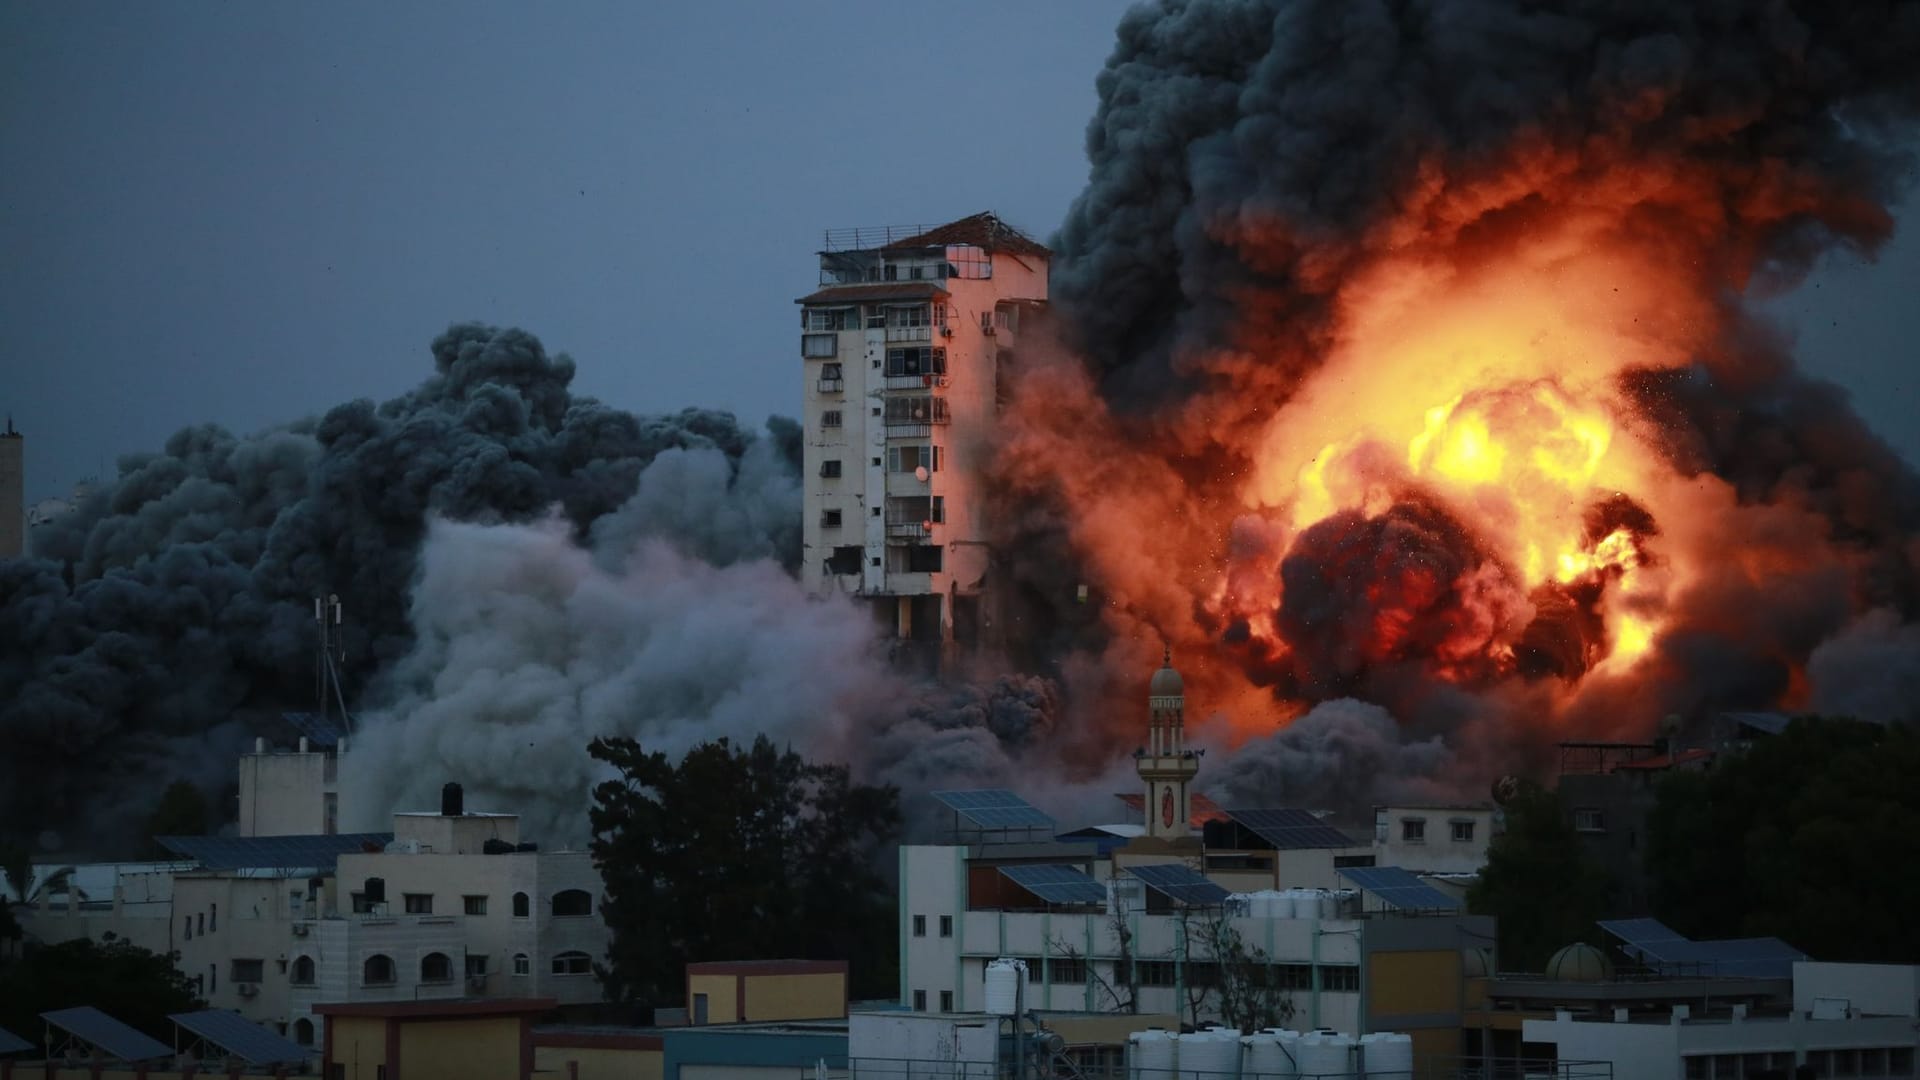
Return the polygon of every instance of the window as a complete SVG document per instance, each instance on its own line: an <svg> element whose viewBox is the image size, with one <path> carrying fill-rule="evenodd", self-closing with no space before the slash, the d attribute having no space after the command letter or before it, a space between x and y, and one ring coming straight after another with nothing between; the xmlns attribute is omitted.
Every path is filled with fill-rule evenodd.
<svg viewBox="0 0 1920 1080"><path fill-rule="evenodd" d="M592 964L590 956L586 952L570 951L553 956L551 967L552 973L556 975L587 975L592 973Z"/></svg>
<svg viewBox="0 0 1920 1080"><path fill-rule="evenodd" d="M1350 965L1322 965L1320 969L1322 990L1331 991L1357 992L1359 988L1358 967Z"/></svg>
<svg viewBox="0 0 1920 1080"><path fill-rule="evenodd" d="M944 424L950 421L947 398L939 396L914 395L891 397L886 400L884 408L885 423L890 426L902 426Z"/></svg>
<svg viewBox="0 0 1920 1080"><path fill-rule="evenodd" d="M465 915L474 916L483 916L487 914L487 905L488 897L484 895L468 895L463 897L463 907Z"/></svg>
<svg viewBox="0 0 1920 1080"><path fill-rule="evenodd" d="M842 511L837 509L822 510L820 521L821 528L836 529L842 526Z"/></svg>
<svg viewBox="0 0 1920 1080"><path fill-rule="evenodd" d="M373 904L363 892L351 892L350 901L352 912L360 914L368 914L373 912Z"/></svg>
<svg viewBox="0 0 1920 1080"><path fill-rule="evenodd" d="M209 926L210 930L217 930L217 904L210 904L209 919Z"/></svg>
<svg viewBox="0 0 1920 1080"><path fill-rule="evenodd" d="M825 428L840 428L843 424L843 414L841 410L829 410L822 413L821 426Z"/></svg>
<svg viewBox="0 0 1920 1080"><path fill-rule="evenodd" d="M525 918L530 916L530 903L528 894L522 892L514 893L512 901L512 915L517 918Z"/></svg>
<svg viewBox="0 0 1920 1080"><path fill-rule="evenodd" d="M263 959L235 958L230 961L230 979L235 982L245 982L258 983L264 980L264 963Z"/></svg>
<svg viewBox="0 0 1920 1080"><path fill-rule="evenodd" d="M205 913L200 913L197 917L197 932L203 935L206 933L206 917Z"/></svg>
<svg viewBox="0 0 1920 1080"><path fill-rule="evenodd" d="M838 381L844 377L841 363L834 362L821 364L820 379L825 380Z"/></svg>
<svg viewBox="0 0 1920 1080"><path fill-rule="evenodd" d="M838 343L836 335L829 333L809 333L803 335L802 341L803 345L802 352L804 358L822 358L837 355Z"/></svg>
<svg viewBox="0 0 1920 1080"><path fill-rule="evenodd" d="M943 447L924 446L897 446L889 448L889 471L896 473L913 473L922 468L926 468L930 472L939 472L943 461Z"/></svg>
<svg viewBox="0 0 1920 1080"><path fill-rule="evenodd" d="M1712 1058L1707 1055L1692 1055L1683 1057L1685 1076L1689 1080L1710 1080Z"/></svg>
<svg viewBox="0 0 1920 1080"><path fill-rule="evenodd" d="M907 306L897 306L887 309L887 322L889 327L924 327L932 325L931 311L928 304ZM888 266L888 272L894 271L896 267Z"/></svg>
<svg viewBox="0 0 1920 1080"><path fill-rule="evenodd" d="M1452 821L1451 826L1451 838L1453 842L1470 843L1474 840L1475 823L1471 821Z"/></svg>
<svg viewBox="0 0 1920 1080"><path fill-rule="evenodd" d="M823 562L823 572L830 575L843 575L856 574L860 572L864 548L858 545L842 545L834 547L833 554Z"/></svg>
<svg viewBox="0 0 1920 1080"><path fill-rule="evenodd" d="M926 919L924 915L917 914L912 916L912 936L917 937L926 937Z"/></svg>
<svg viewBox="0 0 1920 1080"><path fill-rule="evenodd" d="M302 1018L295 1021L292 1027L293 1039L296 1044L303 1046L312 1046L314 1038L314 1028L311 1019Z"/></svg>
<svg viewBox="0 0 1920 1080"><path fill-rule="evenodd" d="M513 956L513 975L522 976L530 975L531 968L529 954L519 953Z"/></svg>
<svg viewBox="0 0 1920 1080"><path fill-rule="evenodd" d="M1049 978L1055 983L1084 983L1087 977L1086 962L1079 958L1053 958L1048 961L1049 969Z"/></svg>
<svg viewBox="0 0 1920 1080"><path fill-rule="evenodd" d="M919 1012L926 1012L926 992L923 990L914 990L912 994L913 1006L913 1010Z"/></svg>
<svg viewBox="0 0 1920 1080"><path fill-rule="evenodd" d="M562 891L554 895L551 904L552 915L556 917L577 917L590 916L592 912L592 896L586 890L572 889Z"/></svg>
<svg viewBox="0 0 1920 1080"><path fill-rule="evenodd" d="M1424 843L1425 837L1425 819L1414 818L1402 820L1402 841L1406 843Z"/></svg>
<svg viewBox="0 0 1920 1080"><path fill-rule="evenodd" d="M433 894L406 893L404 897L404 911L409 914L433 914Z"/></svg>
<svg viewBox="0 0 1920 1080"><path fill-rule="evenodd" d="M953 935L953 916L949 915L941 915L939 918L939 936L942 938L951 938Z"/></svg>
<svg viewBox="0 0 1920 1080"><path fill-rule="evenodd" d="M210 993L217 991L218 984L217 979L217 964L209 963L208 986Z"/></svg>
<svg viewBox="0 0 1920 1080"><path fill-rule="evenodd" d="M304 986L312 986L315 981L315 963L311 956L302 955L295 958L291 965L290 984Z"/></svg>
<svg viewBox="0 0 1920 1080"><path fill-rule="evenodd" d="M392 985L395 980L395 968L391 958L383 954L372 954L363 963L363 985L370 986Z"/></svg>
<svg viewBox="0 0 1920 1080"><path fill-rule="evenodd" d="M821 462L819 475L823 478L839 478L842 474L841 461L837 459L828 459Z"/></svg>
<svg viewBox="0 0 1920 1080"><path fill-rule="evenodd" d="M924 545L891 545L887 551L887 569L894 573L937 573L943 570L943 548L938 545Z"/></svg>
<svg viewBox="0 0 1920 1080"><path fill-rule="evenodd" d="M333 792L326 792L323 796L323 832L328 835L333 835L337 833L338 812L338 795ZM330 767L336 763L334 758L330 757L326 760Z"/></svg>
<svg viewBox="0 0 1920 1080"><path fill-rule="evenodd" d="M942 1013L952 1013L954 1010L954 993L950 990L942 990L939 997L940 1003L940 1009Z"/></svg>
<svg viewBox="0 0 1920 1080"><path fill-rule="evenodd" d="M834 332L855 328L856 316L856 309L846 308L829 309L825 308L807 308L802 310L802 329L806 331L819 332Z"/></svg>
<svg viewBox="0 0 1920 1080"><path fill-rule="evenodd" d="M193 918L190 914L183 919L184 927L184 936L185 940L192 940L193 936Z"/></svg>
<svg viewBox="0 0 1920 1080"><path fill-rule="evenodd" d="M452 966L449 958L445 953L431 952L422 957L420 963L420 983L444 983L452 981Z"/></svg>
<svg viewBox="0 0 1920 1080"><path fill-rule="evenodd" d="M1293 991L1310 991L1312 987L1312 966L1308 964L1281 964L1272 966L1269 975L1271 985L1278 989Z"/></svg>
<svg viewBox="0 0 1920 1080"><path fill-rule="evenodd" d="M470 978L483 978L489 973L489 956L484 954L470 954L466 954L464 967L466 976Z"/></svg>
<svg viewBox="0 0 1920 1080"><path fill-rule="evenodd" d="M920 346L914 347L889 348L886 352L885 374L889 377L921 377L946 374L947 368L946 349L939 347Z"/></svg>
<svg viewBox="0 0 1920 1080"><path fill-rule="evenodd" d="M1605 822L1603 813L1599 808L1576 808L1573 812L1574 828L1580 832L1600 833L1605 831Z"/></svg>
<svg viewBox="0 0 1920 1080"><path fill-rule="evenodd" d="M1134 970L1138 985L1145 987L1171 987L1176 985L1176 965L1170 961L1135 961Z"/></svg>
<svg viewBox="0 0 1920 1080"><path fill-rule="evenodd" d="M1333 864L1335 868L1351 868L1372 867L1376 865L1376 856L1370 855L1359 855L1335 856Z"/></svg>

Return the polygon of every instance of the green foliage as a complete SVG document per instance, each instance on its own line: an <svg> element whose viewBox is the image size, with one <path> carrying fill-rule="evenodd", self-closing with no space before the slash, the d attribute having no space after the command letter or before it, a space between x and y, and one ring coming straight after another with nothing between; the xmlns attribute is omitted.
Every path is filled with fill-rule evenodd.
<svg viewBox="0 0 1920 1080"><path fill-rule="evenodd" d="M606 963L599 972L611 999L677 1005L684 997L684 966L687 962L774 958L847 959L855 995L892 995L897 975L895 897L875 866L897 836L900 821L897 789L853 784L844 766L811 764L759 737L745 750L724 739L696 747L677 763L662 753L646 753L631 739L595 739L589 752L621 774L595 788L592 851L608 891L601 909L613 936Z"/></svg>
<svg viewBox="0 0 1920 1080"><path fill-rule="evenodd" d="M1248 1035L1259 1029L1288 1026L1296 1011L1291 996L1276 979L1271 957L1263 947L1249 944L1223 911L1211 911L1195 924L1190 922L1182 938L1190 943L1188 951L1209 958L1210 962L1188 963L1188 1003L1193 1022L1198 1024L1200 1008L1210 995L1216 1000L1218 1014L1224 1024Z"/></svg>
<svg viewBox="0 0 1920 1080"><path fill-rule="evenodd" d="M206 1005L195 996L191 982L175 968L172 956L155 953L123 941L98 942L84 938L53 945L29 946L18 959L0 969L0 1026L32 1039L42 1030L40 1012L82 1005L92 1005L161 1041L171 1042L172 1027L167 1014L202 1009Z"/></svg>
<svg viewBox="0 0 1920 1080"><path fill-rule="evenodd" d="M1607 873L1586 856L1557 793L1528 785L1505 804L1505 830L1491 842L1487 862L1466 898L1472 914L1494 916L1498 921L1500 968L1510 971L1541 971L1556 950L1575 941L1594 942L1597 920L1605 916L1611 886Z"/></svg>
<svg viewBox="0 0 1920 1080"><path fill-rule="evenodd" d="M168 851L151 838L164 835L204 836L208 829L209 809L204 795L197 787L186 781L175 781L165 789L149 817L145 834L147 838L146 853L149 857L160 858L170 857Z"/></svg>
<svg viewBox="0 0 1920 1080"><path fill-rule="evenodd" d="M1648 824L1646 862L1655 913L1675 929L1699 938L1776 935L1822 961L1920 962L1920 925L1910 915L1920 888L1920 738L1911 729L1840 720L1801 719L1777 736L1758 740L1744 753L1726 757L1709 773L1675 773L1662 780Z"/></svg>

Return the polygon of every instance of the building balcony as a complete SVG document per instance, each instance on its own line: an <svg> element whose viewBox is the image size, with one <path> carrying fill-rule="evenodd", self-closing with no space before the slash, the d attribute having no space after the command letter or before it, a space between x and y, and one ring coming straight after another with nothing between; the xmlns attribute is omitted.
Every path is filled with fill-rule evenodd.
<svg viewBox="0 0 1920 1080"><path fill-rule="evenodd" d="M933 425L924 421L915 423L886 423L886 437L890 439L923 439L931 436Z"/></svg>
<svg viewBox="0 0 1920 1080"><path fill-rule="evenodd" d="M816 388L818 393L840 393L844 391L844 379L823 379L816 380Z"/></svg>
<svg viewBox="0 0 1920 1080"><path fill-rule="evenodd" d="M933 388L943 388L950 385L950 377L945 374L917 374L913 375L886 375L884 386L885 390L925 390Z"/></svg>
<svg viewBox="0 0 1920 1080"><path fill-rule="evenodd" d="M887 537L891 541L921 541L931 537L931 529L928 523L920 521L906 522L890 522L886 526Z"/></svg>
<svg viewBox="0 0 1920 1080"><path fill-rule="evenodd" d="M929 342L933 339L934 328L930 326L891 326L886 329L886 341L890 343L913 342Z"/></svg>

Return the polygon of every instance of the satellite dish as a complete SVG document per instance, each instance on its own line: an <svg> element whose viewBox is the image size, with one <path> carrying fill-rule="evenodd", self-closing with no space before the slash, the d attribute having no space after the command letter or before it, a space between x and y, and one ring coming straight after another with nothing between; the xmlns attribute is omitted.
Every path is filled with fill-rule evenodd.
<svg viewBox="0 0 1920 1080"><path fill-rule="evenodd" d="M928 469L924 466L920 466L915 469L914 475L916 479L921 482L926 482L930 475Z"/></svg>

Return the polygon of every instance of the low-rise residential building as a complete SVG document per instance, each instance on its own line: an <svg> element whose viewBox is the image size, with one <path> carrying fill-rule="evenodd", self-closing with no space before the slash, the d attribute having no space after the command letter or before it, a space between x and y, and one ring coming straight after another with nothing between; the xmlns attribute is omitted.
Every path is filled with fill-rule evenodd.
<svg viewBox="0 0 1920 1080"><path fill-rule="evenodd" d="M536 1064L532 1020L555 1007L551 999L498 999L479 1001L418 1001L329 1003L318 1007L327 1020L322 1075L330 1077L387 1078L391 1080L531 1080Z"/></svg>
<svg viewBox="0 0 1920 1080"><path fill-rule="evenodd" d="M1377 865L1402 867L1408 870L1439 874L1474 874L1484 867L1498 812L1492 804L1475 804L1395 805L1376 807L1373 847Z"/></svg>

